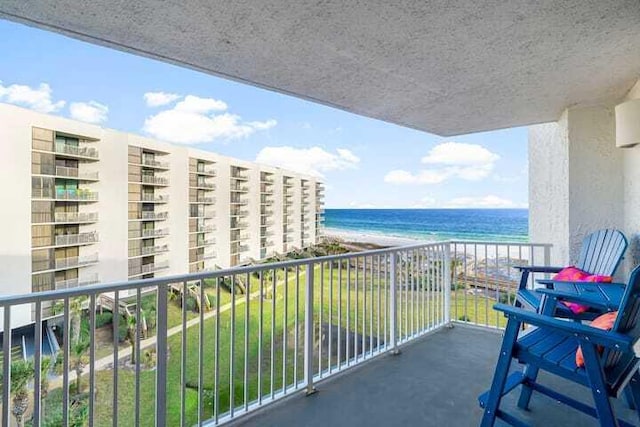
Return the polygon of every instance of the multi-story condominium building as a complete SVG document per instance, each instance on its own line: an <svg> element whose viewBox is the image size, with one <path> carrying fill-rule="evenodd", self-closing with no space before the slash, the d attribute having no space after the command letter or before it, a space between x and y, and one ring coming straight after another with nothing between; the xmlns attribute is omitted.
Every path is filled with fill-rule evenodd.
<svg viewBox="0 0 640 427"><path fill-rule="evenodd" d="M64 118L42 114L10 105L0 104L0 154L5 161L1 167L10 206L0 211L0 219L5 226L0 249L2 276L1 294L14 294L90 285L96 283L146 278L234 266L314 244L321 234L323 186L316 178L277 168L226 157L210 152L162 142ZM20 324L31 321L29 312L22 320Z"/></svg>

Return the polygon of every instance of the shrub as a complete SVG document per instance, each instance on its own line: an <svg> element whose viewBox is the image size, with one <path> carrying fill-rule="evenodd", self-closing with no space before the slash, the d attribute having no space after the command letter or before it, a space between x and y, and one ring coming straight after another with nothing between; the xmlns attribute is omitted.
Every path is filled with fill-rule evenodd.
<svg viewBox="0 0 640 427"><path fill-rule="evenodd" d="M470 322L472 321L470 317L465 315L461 315L463 316L460 316L458 320L461 321L466 322Z"/></svg>
<svg viewBox="0 0 640 427"><path fill-rule="evenodd" d="M192 296L188 296L186 300L186 309L190 311L196 311L197 304L196 299Z"/></svg>
<svg viewBox="0 0 640 427"><path fill-rule="evenodd" d="M95 326L96 328L100 328L104 326L112 323L112 317L113 317L111 312L104 312L102 313L97 313L95 316Z"/></svg>

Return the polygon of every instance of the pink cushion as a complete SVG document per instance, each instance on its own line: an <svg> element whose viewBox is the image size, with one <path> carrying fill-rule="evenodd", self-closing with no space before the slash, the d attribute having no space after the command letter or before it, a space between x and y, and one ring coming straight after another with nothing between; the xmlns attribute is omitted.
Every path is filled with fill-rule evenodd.
<svg viewBox="0 0 640 427"><path fill-rule="evenodd" d="M596 318L590 325L592 327L609 331L613 328L618 312L612 312L606 313ZM576 352L576 364L579 368L584 366L584 359L583 355L582 348L579 346ZM598 346L598 351L601 353L603 350L601 346Z"/></svg>
<svg viewBox="0 0 640 427"><path fill-rule="evenodd" d="M613 279L609 276L597 275L592 275L573 266L570 266L563 269L554 276L553 280L560 281L583 282L611 283ZM574 313L578 314L586 312L589 308L588 306L570 302L561 302L566 306Z"/></svg>

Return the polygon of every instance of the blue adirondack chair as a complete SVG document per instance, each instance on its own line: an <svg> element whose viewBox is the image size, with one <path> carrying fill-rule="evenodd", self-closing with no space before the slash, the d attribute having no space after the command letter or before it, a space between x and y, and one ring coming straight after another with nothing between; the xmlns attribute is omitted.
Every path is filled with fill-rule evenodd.
<svg viewBox="0 0 640 427"><path fill-rule="evenodd" d="M621 262L628 245L627 239L621 231L610 229L603 229L590 234L583 240L580 254L576 267L588 273L596 275L613 276ZM540 307L542 295L534 290L526 289L530 273L557 273L564 267L522 266L516 266L521 272L521 278L517 294L516 306L524 306L536 310ZM596 308L581 314L576 314L562 304L556 308L555 316L580 320L591 320L602 312ZM549 288L553 288L555 282L551 280L538 280L538 283L545 285Z"/></svg>
<svg viewBox="0 0 640 427"><path fill-rule="evenodd" d="M640 265L633 271L623 294L616 321L611 331L606 331L576 322L570 322L509 305L497 304L493 307L504 313L508 321L493 380L490 390L479 397L479 402L484 411L481 427L493 426L497 418L518 426L525 425L521 420L501 409L500 404L502 397L522 384L518 407L527 410L532 391L539 392L582 412L598 418L601 426L631 425L615 418L610 399L620 396L626 386L631 407L640 408L640 375L638 371L640 360L635 354L633 347L640 337ZM584 386L590 390L595 404L594 408L542 385L536 382L539 368ZM551 313L558 301L557 296L551 295L545 301L544 313ZM576 367L575 354L578 346L582 347L585 363L585 367ZM512 358L527 366L525 370L509 374ZM534 326L518 339L518 333L523 323ZM598 347L605 349L600 355Z"/></svg>

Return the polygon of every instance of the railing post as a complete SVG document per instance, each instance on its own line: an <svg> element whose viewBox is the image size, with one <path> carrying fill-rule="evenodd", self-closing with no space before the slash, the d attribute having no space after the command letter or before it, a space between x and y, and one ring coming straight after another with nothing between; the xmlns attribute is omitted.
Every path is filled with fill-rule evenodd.
<svg viewBox="0 0 640 427"><path fill-rule="evenodd" d="M157 304L156 335L157 355L156 378L156 418L155 423L156 427L166 427L166 397L167 375L167 284L158 285Z"/></svg>
<svg viewBox="0 0 640 427"><path fill-rule="evenodd" d="M306 395L310 395L316 392L313 382L314 341L313 337L314 331L314 301L313 297L314 279L314 271L313 260L307 263L305 294L305 324L304 347L304 382L306 386Z"/></svg>
<svg viewBox="0 0 640 427"><path fill-rule="evenodd" d="M551 253L551 246L547 244L547 245L544 246L544 266L550 266L551 264L551 259L550 261ZM544 278L546 279L550 279L550 274L546 273ZM533 247L531 250L533 251Z"/></svg>
<svg viewBox="0 0 640 427"><path fill-rule="evenodd" d="M397 262L397 252L391 252L390 257L390 285L389 289L390 295L390 328L391 354L396 355L401 353L398 348L397 339L397 274L396 270Z"/></svg>
<svg viewBox="0 0 640 427"><path fill-rule="evenodd" d="M452 285L451 262L451 242L446 242L448 243L443 244L444 250L444 322L447 327L452 327L451 316L451 289Z"/></svg>

